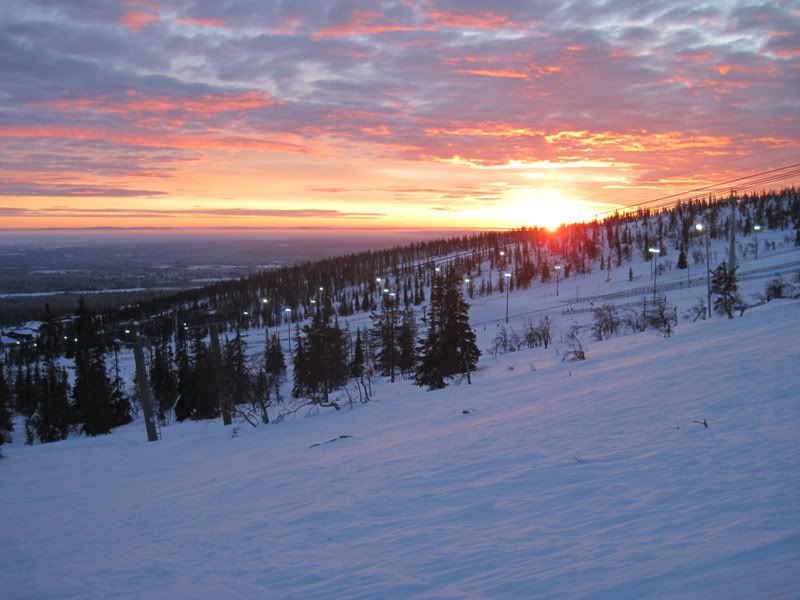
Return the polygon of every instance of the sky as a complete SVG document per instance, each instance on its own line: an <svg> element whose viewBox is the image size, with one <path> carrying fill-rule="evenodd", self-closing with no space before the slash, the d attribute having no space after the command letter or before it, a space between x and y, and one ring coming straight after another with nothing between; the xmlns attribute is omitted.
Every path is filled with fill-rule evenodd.
<svg viewBox="0 0 800 600"><path fill-rule="evenodd" d="M0 21L0 229L57 228L256 228L297 229L504 228L585 220L609 210L800 161L800 0L767 2L626 0L572 2L529 0L329 0L124 0L118 1L28 0L5 5Z"/></svg>

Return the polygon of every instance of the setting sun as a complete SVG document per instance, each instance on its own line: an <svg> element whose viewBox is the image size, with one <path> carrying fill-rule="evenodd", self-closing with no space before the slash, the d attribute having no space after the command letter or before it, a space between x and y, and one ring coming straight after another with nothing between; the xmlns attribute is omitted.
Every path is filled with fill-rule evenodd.
<svg viewBox="0 0 800 600"><path fill-rule="evenodd" d="M522 191L514 191L515 199L509 209L513 214L515 226L542 226L552 231L565 223L580 222L592 219L594 215L586 204L565 195L559 188L530 188Z"/></svg>

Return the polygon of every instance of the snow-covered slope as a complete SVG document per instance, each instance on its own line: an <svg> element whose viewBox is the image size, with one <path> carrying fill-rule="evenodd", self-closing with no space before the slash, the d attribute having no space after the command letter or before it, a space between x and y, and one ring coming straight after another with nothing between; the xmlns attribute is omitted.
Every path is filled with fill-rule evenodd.
<svg viewBox="0 0 800 600"><path fill-rule="evenodd" d="M19 443L4 448L9 458L0 462L3 543L0 547L0 588L5 598L467 598L588 597L790 598L800 593L800 303L775 300L736 319L682 324L671 339L649 332L590 345L586 362L561 362L554 347L483 359L473 382L430 393L406 383L380 386L380 402L254 429L244 426L236 438L220 422L188 423L165 428L163 441L147 444L141 424L119 429L109 436L27 447Z"/></svg>

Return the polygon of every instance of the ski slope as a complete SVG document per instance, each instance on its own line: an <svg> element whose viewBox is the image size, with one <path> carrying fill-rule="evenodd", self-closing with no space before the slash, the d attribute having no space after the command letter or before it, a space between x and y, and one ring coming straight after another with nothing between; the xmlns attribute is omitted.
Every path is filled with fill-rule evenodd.
<svg viewBox="0 0 800 600"><path fill-rule="evenodd" d="M148 445L141 422L98 438L77 437L58 443L23 447L20 430L0 466L3 542L0 546L0 587L4 598L593 598L797 598L800 587L800 302L775 300L736 319L681 323L671 339L649 332L587 345L587 361L561 362L562 345L483 359L473 382L430 393L405 382L377 384L375 403L293 419L255 429L243 425L237 437L219 422L186 423L163 428L163 440Z"/></svg>

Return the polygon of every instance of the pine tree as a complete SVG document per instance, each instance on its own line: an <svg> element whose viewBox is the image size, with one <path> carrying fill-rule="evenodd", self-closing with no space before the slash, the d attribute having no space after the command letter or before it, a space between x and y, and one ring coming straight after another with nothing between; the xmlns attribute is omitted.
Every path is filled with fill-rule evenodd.
<svg viewBox="0 0 800 600"><path fill-rule="evenodd" d="M400 370L404 375L413 372L416 362L416 354L417 332L416 318L413 309L408 308L403 313L402 320L399 327L397 338L398 348L399 354L397 363Z"/></svg>
<svg viewBox="0 0 800 600"><path fill-rule="evenodd" d="M84 432L88 435L96 435L109 433L113 427L131 421L128 399L116 394L111 381L108 377L102 341L95 331L94 319L81 297L77 308L75 359L75 382L73 393L78 416Z"/></svg>
<svg viewBox="0 0 800 600"><path fill-rule="evenodd" d="M365 360L364 355L362 338L360 329L359 331L358 329L355 344L354 343L353 357L350 366L350 375L354 378L359 379L363 377Z"/></svg>
<svg viewBox="0 0 800 600"><path fill-rule="evenodd" d="M115 346L114 357L114 376L111 382L112 426L115 427L129 423L133 420L131 413L131 402L126 390L124 380L121 375L119 364L118 352Z"/></svg>
<svg viewBox="0 0 800 600"><path fill-rule="evenodd" d="M688 268L688 263L685 251L681 249L676 266L679 269L684 269Z"/></svg>
<svg viewBox="0 0 800 600"><path fill-rule="evenodd" d="M332 326L325 311L318 311L314 316L311 323L303 328L303 335L297 334L296 339L294 381L293 393L296 397L309 396L312 402L325 406L334 406L338 409L338 405L329 401L330 392L344 385L348 376L348 368L344 336L336 321Z"/></svg>
<svg viewBox="0 0 800 600"><path fill-rule="evenodd" d="M431 390L438 389L445 387L442 359L443 352L442 327L441 317L444 298L444 283L442 275L435 275L432 283L430 307L430 314L428 320L428 330L425 337L418 346L417 353L417 362L415 378L417 385L426 386Z"/></svg>
<svg viewBox="0 0 800 600"><path fill-rule="evenodd" d="M281 402L281 395L280 391L282 382L285 380L286 366L285 359L280 340L280 336L276 330L271 337L265 351L264 364L264 369L267 379L268 386L275 390L275 397L277 401Z"/></svg>
<svg viewBox="0 0 800 600"><path fill-rule="evenodd" d="M390 377L390 381L394 383L399 354L398 343L398 315L396 298L392 295L385 296L381 313L373 312L371 316L373 323L371 335L375 352L377 366L381 375Z"/></svg>
<svg viewBox="0 0 800 600"><path fill-rule="evenodd" d="M418 385L427 386L430 390L445 387L445 378L461 373L465 374L470 383L470 372L475 370L480 353L476 344L476 336L469 323L468 313L469 307L463 298L460 279L456 275L455 269L450 268L444 277L439 276L435 277L431 300L430 322L427 335L419 347L416 380Z"/></svg>
<svg viewBox="0 0 800 600"><path fill-rule="evenodd" d="M733 319L733 312L741 303L741 299L738 292L736 269L729 269L727 262L722 262L712 274L711 289L712 295L715 296L713 303L714 308L719 315L726 314L729 319Z"/></svg>
<svg viewBox="0 0 800 600"><path fill-rule="evenodd" d="M13 418L13 414L11 408L12 393L5 376L5 371L1 362L0 365L0 447L4 444L12 441L11 433L14 429Z"/></svg>
<svg viewBox="0 0 800 600"><path fill-rule="evenodd" d="M194 413L193 400L194 387L193 384L193 370L187 345L186 337L183 329L179 329L176 338L176 353L175 358L177 366L177 385L176 389L177 395L175 405L175 417L178 422L188 419Z"/></svg>
<svg viewBox="0 0 800 600"><path fill-rule="evenodd" d="M252 376L246 362L246 345L238 329L235 337L225 343L222 371L222 392L225 396L229 406L234 407L247 403L251 400Z"/></svg>
<svg viewBox="0 0 800 600"><path fill-rule="evenodd" d="M190 418L196 420L213 419L219 415L219 391L217 374L220 367L214 354L209 349L204 340L203 333L198 330L193 341L192 348L193 359L191 381L191 402Z"/></svg>
<svg viewBox="0 0 800 600"><path fill-rule="evenodd" d="M159 421L162 425L165 425L178 397L177 376L173 366L173 358L172 351L165 338L154 350L153 359L150 371L150 384L157 409Z"/></svg>
<svg viewBox="0 0 800 600"><path fill-rule="evenodd" d="M15 383L15 405L18 412L26 417L31 417L34 413L37 407L36 388L34 380L34 376L29 365L26 365L23 372L21 364L18 368Z"/></svg>
<svg viewBox="0 0 800 600"><path fill-rule="evenodd" d="M309 357L306 351L306 340L300 335L299 328L295 336L295 340L293 354L293 362L294 366L293 373L293 386L292 393L293 397L299 398L305 394L308 383L311 379L311 373Z"/></svg>
<svg viewBox="0 0 800 600"><path fill-rule="evenodd" d="M70 411L68 396L68 384L67 375L64 369L59 370L51 359L44 365L44 371L40 378L39 383L40 390L39 394L40 400L36 411L31 420L32 427L40 441L44 443L66 439L69 431Z"/></svg>
<svg viewBox="0 0 800 600"><path fill-rule="evenodd" d="M455 270L451 268L446 276L444 301L442 321L443 327L444 347L449 350L444 356L445 362L444 374L447 376L462 373L466 374L468 383L471 383L470 374L476 368L480 353L477 347L475 334L469 322L469 305L464 301L460 280L457 276Z"/></svg>

